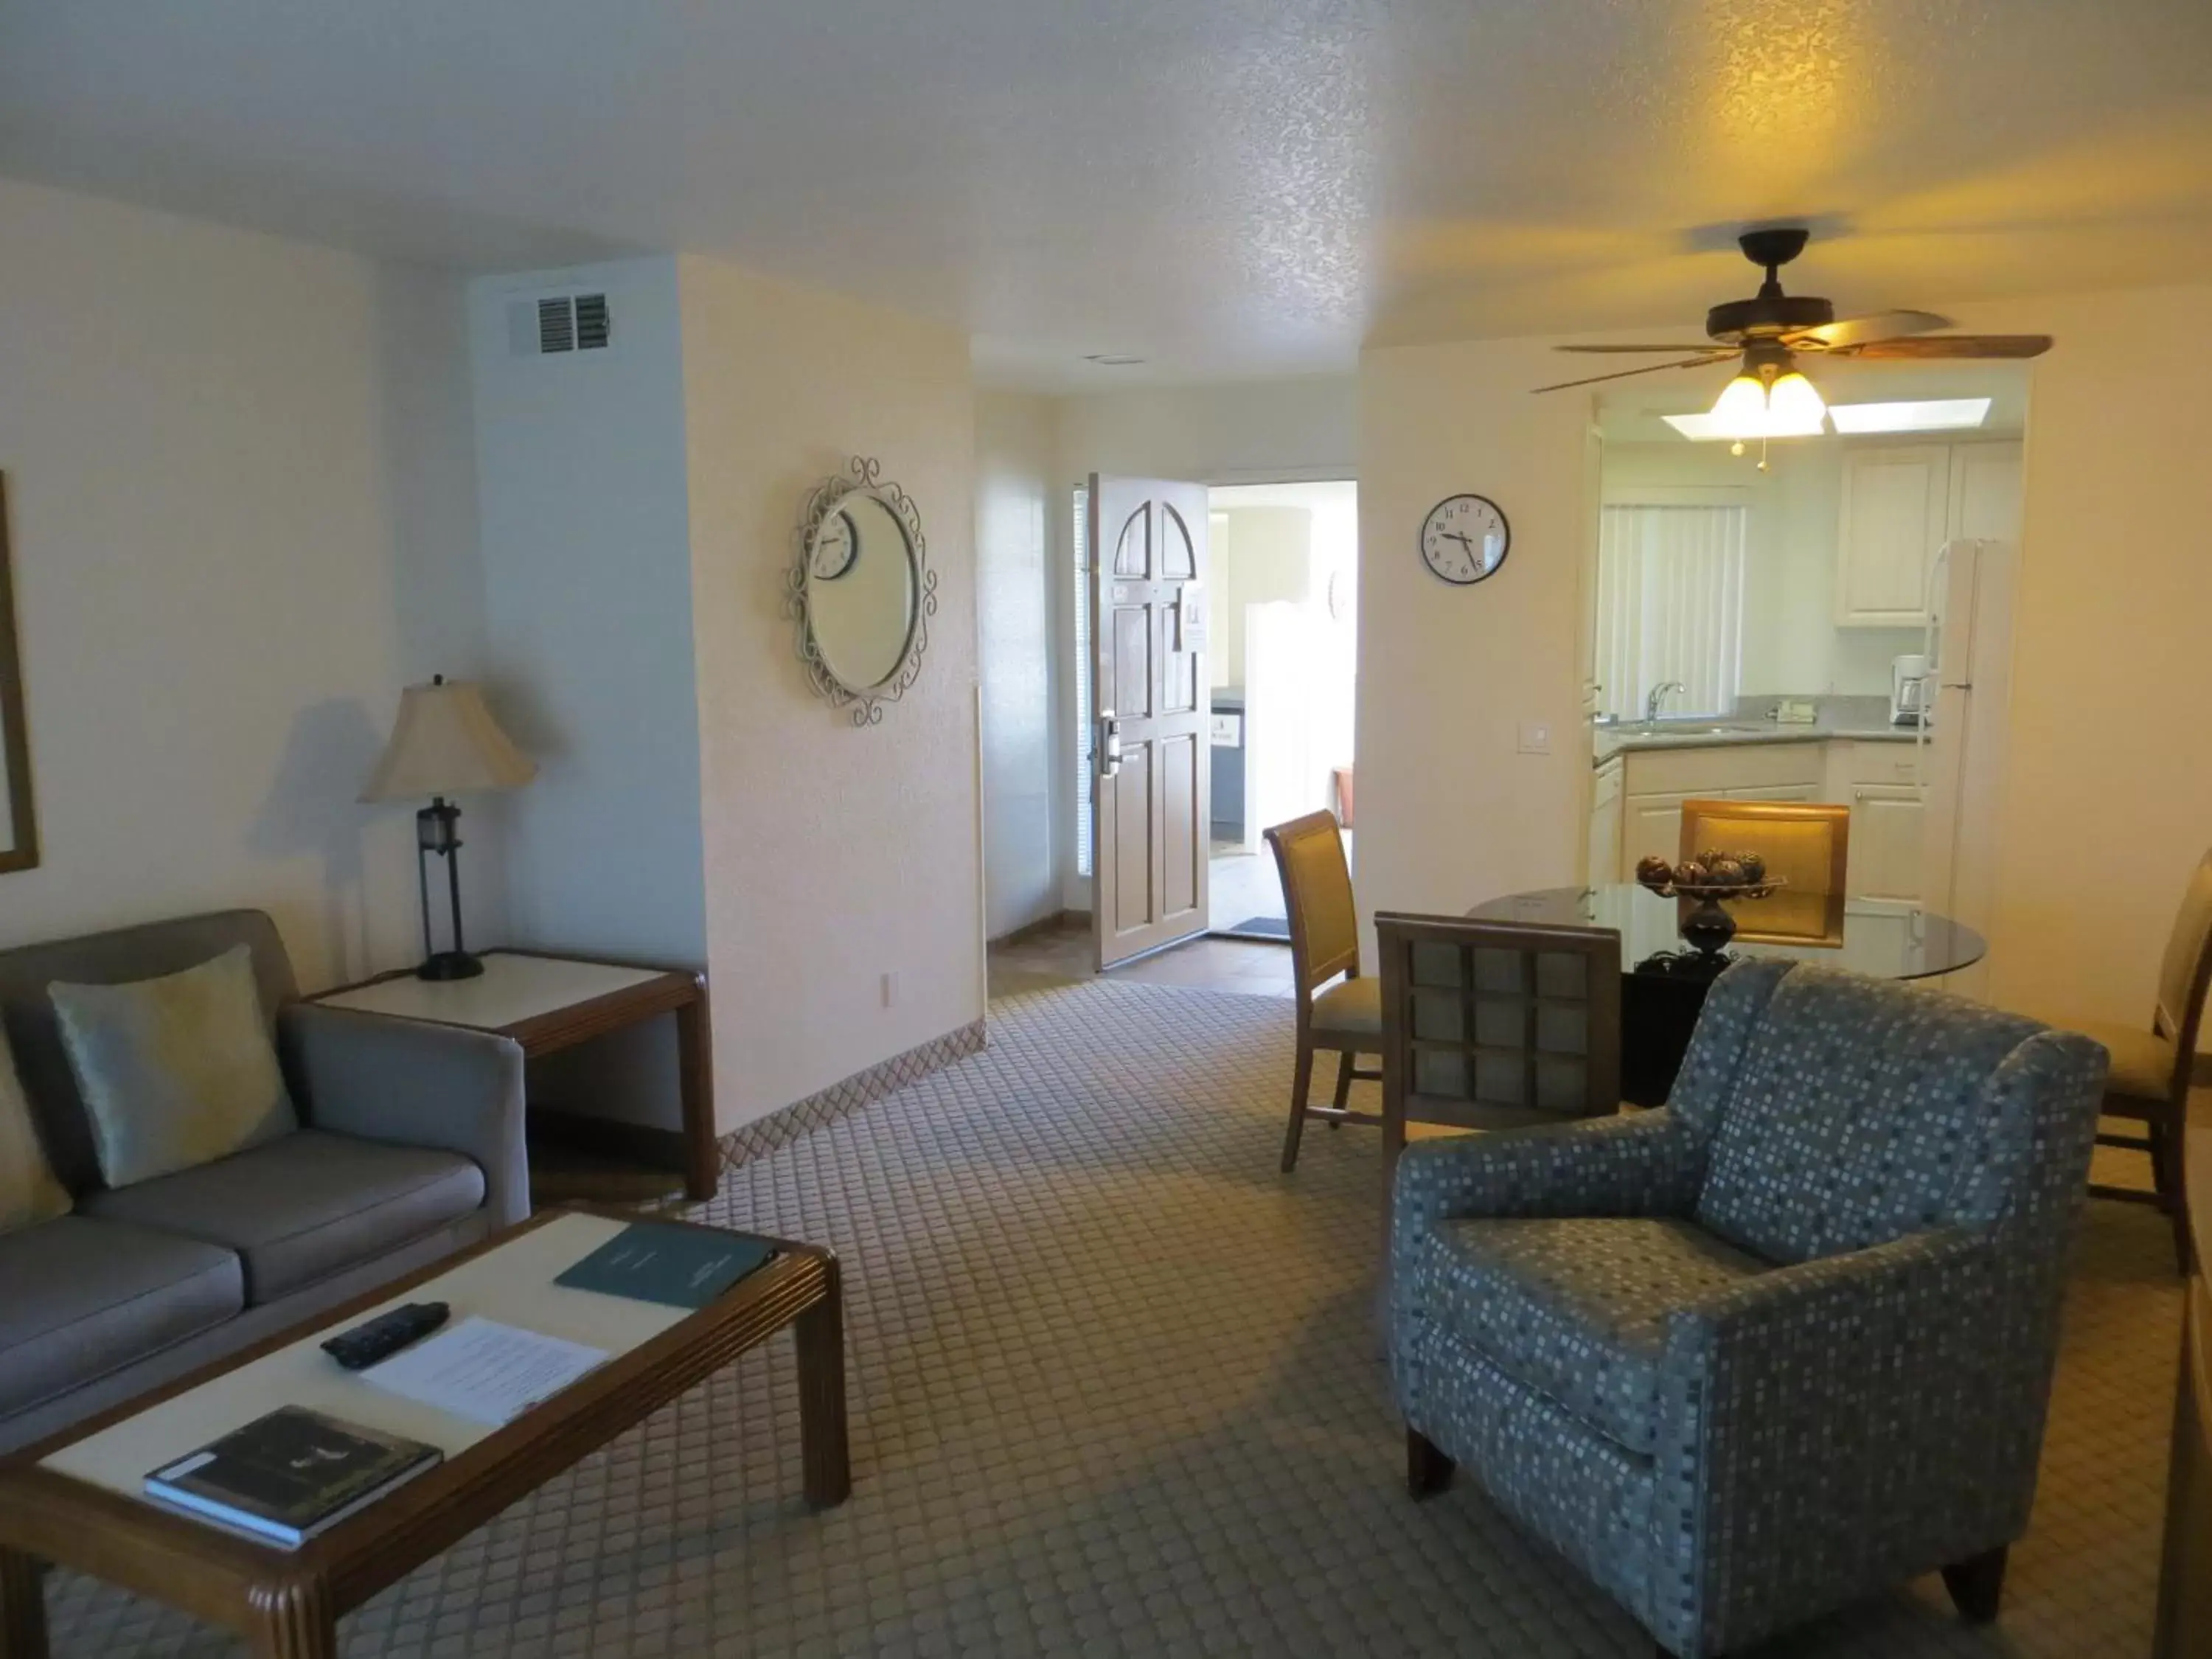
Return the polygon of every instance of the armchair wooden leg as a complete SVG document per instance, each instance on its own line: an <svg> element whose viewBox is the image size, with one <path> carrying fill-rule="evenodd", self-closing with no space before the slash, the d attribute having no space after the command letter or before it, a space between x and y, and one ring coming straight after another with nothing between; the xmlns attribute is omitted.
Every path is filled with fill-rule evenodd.
<svg viewBox="0 0 2212 1659"><path fill-rule="evenodd" d="M1410 1493L1416 1500L1446 1492L1450 1485L1455 1468L1454 1462L1420 1433L1410 1428L1407 1431L1407 1484Z"/></svg>
<svg viewBox="0 0 2212 1659"><path fill-rule="evenodd" d="M1340 1111L1348 1109L1351 1086L1354 1078L1356 1055L1351 1050L1341 1051L1332 1104ZM1327 1125L1333 1130L1340 1127L1340 1120L1329 1119Z"/></svg>
<svg viewBox="0 0 2212 1659"><path fill-rule="evenodd" d="M1290 1115L1284 1143L1280 1169L1285 1173L1293 1171L1297 1161L1311 1084L1314 1051L1302 1032L1297 1047Z"/></svg>
<svg viewBox="0 0 2212 1659"><path fill-rule="evenodd" d="M1997 1617L2008 1556L2007 1548L2001 1547L1941 1569L1944 1583L1961 1618L1969 1625L1987 1625Z"/></svg>

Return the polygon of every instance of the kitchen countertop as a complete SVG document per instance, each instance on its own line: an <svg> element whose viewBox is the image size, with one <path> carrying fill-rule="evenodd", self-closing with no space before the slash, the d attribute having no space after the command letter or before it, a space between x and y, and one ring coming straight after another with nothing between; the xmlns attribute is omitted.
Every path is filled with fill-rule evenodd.
<svg viewBox="0 0 2212 1659"><path fill-rule="evenodd" d="M1810 725L1707 719L1651 721L1593 726L1594 765L1625 753L1711 747L1763 745L1838 741L1911 743L1918 734L1917 727L1881 725Z"/></svg>

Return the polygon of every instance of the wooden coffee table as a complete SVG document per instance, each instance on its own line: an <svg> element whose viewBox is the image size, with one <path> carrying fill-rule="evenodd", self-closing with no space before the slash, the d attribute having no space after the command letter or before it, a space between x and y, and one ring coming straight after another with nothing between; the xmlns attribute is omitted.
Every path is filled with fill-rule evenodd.
<svg viewBox="0 0 2212 1659"><path fill-rule="evenodd" d="M639 1216L571 1206L545 1212L477 1247L17 1454L0 1465L0 1656L45 1659L47 1645L40 1564L55 1563L110 1582L240 1635L265 1659L336 1659L336 1620L787 1324L796 1331L805 1497L817 1507L837 1504L849 1493L839 1264L826 1249L774 1240L780 1253L705 1309L692 1311L558 1286L551 1279ZM441 1446L445 1462L295 1551L266 1546L156 1505L138 1495L145 1472L286 1403L307 1406ZM410 1300L447 1300L456 1320L473 1313L609 1350L611 1358L583 1379L502 1428L489 1429L387 1393L338 1369L317 1346L323 1337L384 1307Z"/></svg>

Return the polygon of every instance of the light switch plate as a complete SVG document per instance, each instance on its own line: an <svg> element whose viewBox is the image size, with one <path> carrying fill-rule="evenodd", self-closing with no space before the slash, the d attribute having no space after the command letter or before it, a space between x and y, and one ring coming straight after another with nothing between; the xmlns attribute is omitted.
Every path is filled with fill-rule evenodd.
<svg viewBox="0 0 2212 1659"><path fill-rule="evenodd" d="M1549 724L1539 722L1521 722L1518 730L1518 751L1526 754L1547 754L1552 752Z"/></svg>

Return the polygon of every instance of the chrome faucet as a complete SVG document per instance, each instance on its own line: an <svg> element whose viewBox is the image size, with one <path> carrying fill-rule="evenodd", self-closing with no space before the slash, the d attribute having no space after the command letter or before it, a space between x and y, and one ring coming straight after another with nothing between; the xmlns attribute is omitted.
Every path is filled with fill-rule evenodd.
<svg viewBox="0 0 2212 1659"><path fill-rule="evenodd" d="M1666 681L1655 685L1646 697L1644 716L1647 723L1656 721L1660 717L1660 710L1662 701L1668 693L1683 691L1686 689L1683 683L1677 681Z"/></svg>

